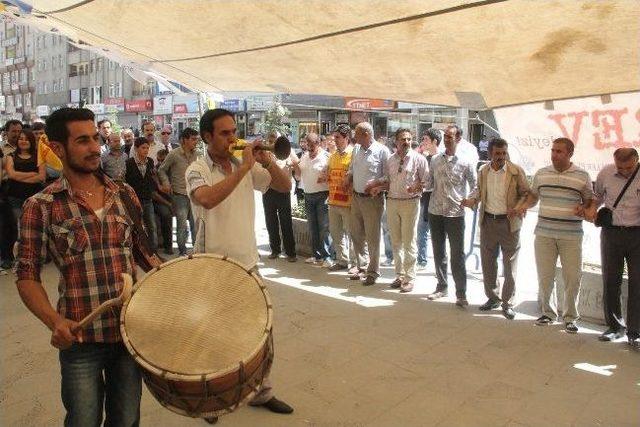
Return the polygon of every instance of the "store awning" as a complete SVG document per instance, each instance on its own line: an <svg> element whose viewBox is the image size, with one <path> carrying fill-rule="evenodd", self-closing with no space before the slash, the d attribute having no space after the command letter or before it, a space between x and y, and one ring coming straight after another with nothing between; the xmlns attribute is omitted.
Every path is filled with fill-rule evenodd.
<svg viewBox="0 0 640 427"><path fill-rule="evenodd" d="M39 0L21 2L20 18L46 30L54 28L82 45L98 48L111 57L178 82L197 91L256 91L317 94L388 99L484 109L539 101L635 91L640 90L640 3L636 0L603 1L545 0L495 0L491 1L419 0L192 0L188 1L164 0ZM4 13L12 16L17 7L8 6Z"/></svg>

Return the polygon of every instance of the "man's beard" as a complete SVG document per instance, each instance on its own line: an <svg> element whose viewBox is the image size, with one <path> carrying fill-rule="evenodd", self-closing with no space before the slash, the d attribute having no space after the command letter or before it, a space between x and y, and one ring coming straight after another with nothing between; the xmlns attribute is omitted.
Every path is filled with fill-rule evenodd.
<svg viewBox="0 0 640 427"><path fill-rule="evenodd" d="M83 166L77 163L72 159L69 159L68 162L67 166L73 171L80 174L92 174L98 171L100 166L98 162L98 164L95 168L91 168Z"/></svg>

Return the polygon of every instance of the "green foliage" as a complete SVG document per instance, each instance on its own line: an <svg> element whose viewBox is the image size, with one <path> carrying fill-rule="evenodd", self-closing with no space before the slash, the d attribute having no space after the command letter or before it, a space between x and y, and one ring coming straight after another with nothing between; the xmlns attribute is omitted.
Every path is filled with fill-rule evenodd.
<svg viewBox="0 0 640 427"><path fill-rule="evenodd" d="M292 208L292 217L297 218L303 219L307 219L307 216L304 203L300 203L298 204Z"/></svg>
<svg viewBox="0 0 640 427"><path fill-rule="evenodd" d="M287 135L289 132L289 126L285 122L291 113L290 110L283 106L279 97L275 95L272 107L265 112L264 133L277 132L283 135Z"/></svg>

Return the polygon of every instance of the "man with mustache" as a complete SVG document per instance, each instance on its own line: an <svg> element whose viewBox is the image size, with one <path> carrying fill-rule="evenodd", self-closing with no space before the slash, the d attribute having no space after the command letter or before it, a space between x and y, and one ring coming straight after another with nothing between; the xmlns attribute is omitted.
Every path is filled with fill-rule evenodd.
<svg viewBox="0 0 640 427"><path fill-rule="evenodd" d="M62 177L26 201L20 225L21 235L17 268L17 288L27 308L51 330L51 345L60 350L62 400L66 411L64 424L68 426L94 426L102 424L128 426L138 425L140 418L141 376L137 365L123 344L119 327L119 310L111 309L83 330L78 329L78 322L105 301L121 294L124 284L121 272L136 277L136 267L132 247L136 245L153 266L161 262L149 252L132 226L133 221L125 207L124 197L139 211L141 207L133 190L124 184L120 186L99 171L101 143L92 112L87 109L61 108L50 115L46 124L46 133L54 150L63 163ZM60 271L59 296L56 310L51 306L40 276L42 266L49 255Z"/></svg>
<svg viewBox="0 0 640 427"><path fill-rule="evenodd" d="M488 299L478 310L485 311L493 310L501 306L504 317L510 320L515 318L513 307L515 292L515 282L518 254L520 247L519 235L523 220L517 211L526 199L529 189L524 169L508 160L508 144L504 139L494 138L488 144L488 151L491 162L480 169L478 176L478 187L462 204L469 208L475 208L479 203L480 207L479 215L482 267L485 293ZM500 250L502 254L504 282L500 296L498 292L497 273L497 260Z"/></svg>

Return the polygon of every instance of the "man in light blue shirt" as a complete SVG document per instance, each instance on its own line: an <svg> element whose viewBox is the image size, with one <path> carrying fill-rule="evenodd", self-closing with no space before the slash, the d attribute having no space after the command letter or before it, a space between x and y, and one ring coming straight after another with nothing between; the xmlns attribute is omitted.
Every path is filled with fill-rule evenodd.
<svg viewBox="0 0 640 427"><path fill-rule="evenodd" d="M353 186L353 195L351 209L351 231L356 257L356 269L350 278L358 281L365 272L364 266L368 248L369 260L364 279L363 285L368 286L373 285L379 276L380 228L382 214L384 210L384 198L382 194L374 194L371 190L384 181L384 172L390 153L386 146L375 141L372 125L367 122L357 124L355 131L356 144L353 151L349 172L346 177L347 184Z"/></svg>

